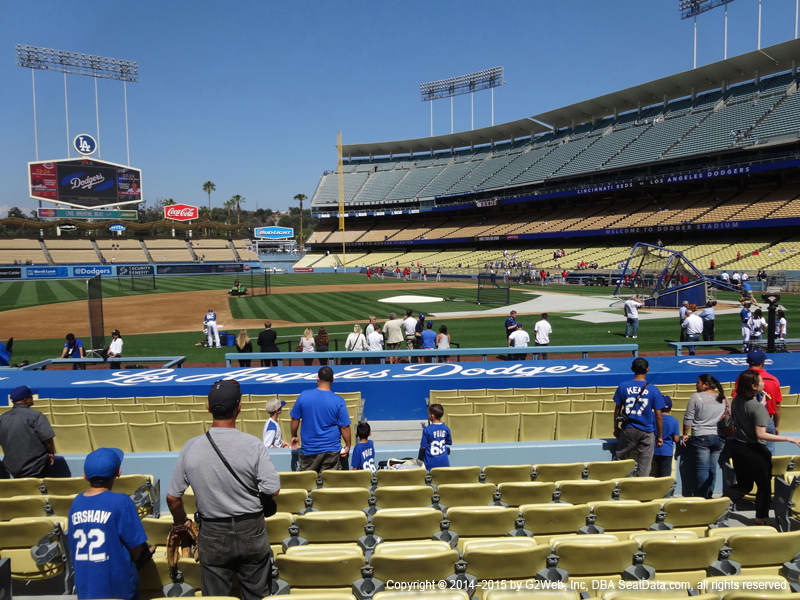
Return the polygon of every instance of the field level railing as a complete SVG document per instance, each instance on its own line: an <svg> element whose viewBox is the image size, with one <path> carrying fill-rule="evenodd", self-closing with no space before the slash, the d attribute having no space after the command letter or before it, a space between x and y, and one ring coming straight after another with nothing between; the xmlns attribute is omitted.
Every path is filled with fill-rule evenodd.
<svg viewBox="0 0 800 600"><path fill-rule="evenodd" d="M683 348L690 347L702 348L705 347L719 347L732 346L740 349L742 345L742 339L735 340L691 341L674 341L668 342L668 346L675 349L675 356L682 356ZM775 348L782 352L787 351L789 346L800 346L800 338L787 338L783 339L775 339ZM767 352L767 342L765 338L757 342L750 341L749 346L752 349L760 349Z"/></svg>
<svg viewBox="0 0 800 600"><path fill-rule="evenodd" d="M420 357L432 359L454 357L458 360L463 356L480 356L483 361L487 361L489 356L517 356L524 360L530 353L535 360L542 354L578 354L585 359L592 353L629 353L634 357L638 356L638 344L608 344L604 345L556 346L536 346L520 348L506 347L476 348L462 348L442 350L402 350L303 352L283 352L225 353L226 366L230 367L233 360L265 361L270 360L277 361L278 366L284 366L284 360L291 366L293 361L305 359L319 359L335 361L339 359L347 361L365 359L373 359L375 364L385 364L387 358L394 357L399 359Z"/></svg>
<svg viewBox="0 0 800 600"><path fill-rule="evenodd" d="M47 359L20 367L21 370L45 370L48 366L55 365L91 365L107 363L133 364L138 363L161 363L160 368L181 368L186 359L186 356L146 356L144 357L127 357L111 358L107 360L100 358L55 358Z"/></svg>

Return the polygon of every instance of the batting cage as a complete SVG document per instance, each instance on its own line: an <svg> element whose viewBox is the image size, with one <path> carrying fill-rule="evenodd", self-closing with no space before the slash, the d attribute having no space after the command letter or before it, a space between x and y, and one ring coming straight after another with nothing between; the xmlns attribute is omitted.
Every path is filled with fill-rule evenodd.
<svg viewBox="0 0 800 600"><path fill-rule="evenodd" d="M645 305L655 307L678 307L685 301L701 306L705 304L708 298L709 280L679 251L640 242L634 245L622 271L614 295L621 298L636 295L643 299Z"/></svg>
<svg viewBox="0 0 800 600"><path fill-rule="evenodd" d="M95 354L101 351L105 348L102 283L101 275L98 275L87 280L87 291L89 323L91 342L91 348L86 351L87 356Z"/></svg>
<svg viewBox="0 0 800 600"><path fill-rule="evenodd" d="M479 273L477 280L477 304L483 304L506 305L510 304L510 287L508 283L503 282L502 277L498 277L495 273Z"/></svg>
<svg viewBox="0 0 800 600"><path fill-rule="evenodd" d="M119 290L121 292L130 290L131 291L156 289L156 283L155 270L152 265L122 265L117 267L117 278Z"/></svg>
<svg viewBox="0 0 800 600"><path fill-rule="evenodd" d="M232 296L248 296L270 295L270 272L264 271L249 270L238 274L234 276L230 275L225 276L230 282L230 286L227 293Z"/></svg>

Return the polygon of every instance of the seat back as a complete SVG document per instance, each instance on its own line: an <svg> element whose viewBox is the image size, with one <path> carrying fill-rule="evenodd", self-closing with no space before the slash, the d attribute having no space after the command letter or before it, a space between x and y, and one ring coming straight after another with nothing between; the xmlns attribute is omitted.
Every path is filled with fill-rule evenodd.
<svg viewBox="0 0 800 600"><path fill-rule="evenodd" d="M560 544L554 549L559 558L558 567L566 570L570 576L620 574L629 566L633 564L633 555L638 549L636 542L631 540L623 541L594 543L590 540L580 541L576 540ZM591 536L582 536L586 538Z"/></svg>
<svg viewBox="0 0 800 600"><path fill-rule="evenodd" d="M92 443L89 436L89 431L87 425L83 424L71 425L63 425L53 424L52 428L55 434L54 441L56 452L60 454L87 454L92 451Z"/></svg>
<svg viewBox="0 0 800 600"><path fill-rule="evenodd" d="M365 488L349 487L343 487L341 488L318 488L310 491L309 495L312 499L314 508L320 511L361 510L367 506L370 495L369 490Z"/></svg>
<svg viewBox="0 0 800 600"><path fill-rule="evenodd" d="M493 495L496 489L495 484L483 483L477 483L473 484L444 484L437 486L437 492L440 498L440 503L448 508L462 506L488 506L493 500Z"/></svg>
<svg viewBox="0 0 800 600"><path fill-rule="evenodd" d="M506 504L517 507L526 504L531 504L546 503L552 501L553 493L555 489L555 484L551 482L543 482L521 481L519 482L511 482L499 483L497 487L501 494L501 500Z"/></svg>
<svg viewBox="0 0 800 600"><path fill-rule="evenodd" d="M430 474L434 485L453 483L477 483L481 470L480 466L466 466L464 467L435 467L431 469Z"/></svg>
<svg viewBox="0 0 800 600"><path fill-rule="evenodd" d="M493 506L464 506L460 507L447 508L447 518L451 523L451 529L458 534L460 538L482 536L502 536L515 529L515 522L519 514L516 508Z"/></svg>
<svg viewBox="0 0 800 600"><path fill-rule="evenodd" d="M370 470L360 470L343 471L335 470L326 470L321 473L323 487L329 488L340 487L367 487L371 486L372 474Z"/></svg>
<svg viewBox="0 0 800 600"><path fill-rule="evenodd" d="M375 570L375 577L383 581L391 580L400 582L417 581L439 581L454 573L454 564L460 559L457 550L451 548L446 542L424 541L412 541L408 542L385 542L377 546L370 562Z"/></svg>
<svg viewBox="0 0 800 600"><path fill-rule="evenodd" d="M593 412L590 410L577 412L559 412L557 416L556 431L556 440L590 439L591 437Z"/></svg>
<svg viewBox="0 0 800 600"><path fill-rule="evenodd" d="M596 517L596 524L608 531L631 530L641 529L646 530L656 522L656 518L661 508L661 504L657 501L643 502L624 502L608 500L593 504L592 509Z"/></svg>
<svg viewBox="0 0 800 600"><path fill-rule="evenodd" d="M425 468L421 467L412 469L380 469L376 472L378 486L403 485L421 485L425 484L427 473Z"/></svg>
<svg viewBox="0 0 800 600"><path fill-rule="evenodd" d="M387 508L398 508L425 507L429 506L432 502L431 498L434 492L432 487L425 485L418 485L416 486L386 486L376 488L375 493L376 505L382 509Z"/></svg>
<svg viewBox="0 0 800 600"><path fill-rule="evenodd" d="M533 531L535 535L566 533L577 533L586 523L586 518L589 514L589 507L585 504L573 505L565 503L545 503L539 504L520 505L519 509L526 522L526 528Z"/></svg>
<svg viewBox="0 0 800 600"><path fill-rule="evenodd" d="M93 425L89 427L89 433L93 448L106 447L115 447L120 449L124 452L132 452L133 450L127 424L122 423L116 424L105 424Z"/></svg>
<svg viewBox="0 0 800 600"><path fill-rule="evenodd" d="M440 530L442 515L441 511L433 508L387 508L377 511L372 517L372 522L375 527L375 533L386 541L390 541L414 539L429 539Z"/></svg>
<svg viewBox="0 0 800 600"><path fill-rule="evenodd" d="M677 539L653 538L642 543L642 548L646 555L646 564L658 571L705 570L717 559L720 549L724 543L723 538L706 537L694 539Z"/></svg>
<svg viewBox="0 0 800 600"><path fill-rule="evenodd" d="M184 444L192 438L204 435L205 431L204 425L202 421L171 422L167 421L165 424L169 444L171 451L175 452L180 451Z"/></svg>
<svg viewBox="0 0 800 600"><path fill-rule="evenodd" d="M556 484L562 501L569 502L574 504L599 502L607 500L611 500L612 493L615 487L614 481L575 480L557 481Z"/></svg>
<svg viewBox="0 0 800 600"><path fill-rule="evenodd" d="M546 481L573 480L581 479L585 468L585 463L546 463L534 465L534 473L536 481Z"/></svg>
<svg viewBox="0 0 800 600"><path fill-rule="evenodd" d="M496 485L507 482L530 482L532 474L532 465L528 464L521 465L486 465L483 470L486 482L495 484Z"/></svg>
<svg viewBox="0 0 800 600"><path fill-rule="evenodd" d="M450 429L454 443L462 444L465 443L482 443L482 434L483 418L482 414L457 414L451 413L445 415L445 421Z"/></svg>
<svg viewBox="0 0 800 600"><path fill-rule="evenodd" d="M309 491L317 487L317 472L308 470L310 471L279 472L280 483L282 488L302 489Z"/></svg>
<svg viewBox="0 0 800 600"><path fill-rule="evenodd" d="M500 413L484 413L483 432L483 441L487 443L504 442L514 442L518 441L520 417L519 413L501 414Z"/></svg>
<svg viewBox="0 0 800 600"><path fill-rule="evenodd" d="M296 516L294 522L300 529L299 535L310 543L355 542L364 534L364 527L367 523L366 514L359 510L344 510L342 511L319 511Z"/></svg>
<svg viewBox="0 0 800 600"><path fill-rule="evenodd" d="M630 477L615 480L620 493L620 499L630 499L644 501L663 498L675 487L675 477Z"/></svg>
<svg viewBox="0 0 800 600"><path fill-rule="evenodd" d="M596 461L587 463L586 467L588 474L588 478L598 480L607 480L621 478L629 476L635 468L635 461L631 459L614 461Z"/></svg>
<svg viewBox="0 0 800 600"><path fill-rule="evenodd" d="M542 412L536 413L522 413L520 416L520 441L548 441L555 440L556 412L545 412L540 401L539 408Z"/></svg>
<svg viewBox="0 0 800 600"><path fill-rule="evenodd" d="M131 443L134 452L169 452L170 450L166 428L164 422L157 422L153 423L128 423L128 429L130 436Z"/></svg>

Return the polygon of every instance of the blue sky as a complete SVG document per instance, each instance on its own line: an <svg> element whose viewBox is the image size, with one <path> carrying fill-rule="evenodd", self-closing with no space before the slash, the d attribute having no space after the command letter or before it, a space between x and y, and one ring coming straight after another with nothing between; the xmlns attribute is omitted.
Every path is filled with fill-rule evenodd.
<svg viewBox="0 0 800 600"><path fill-rule="evenodd" d="M418 83L503 64L507 83L495 93L495 121L509 121L691 68L692 24L679 18L676 0L641 0L377 1L268 2L264 1L164 1L10 2L0 3L0 215L10 206L34 207L27 195L26 162L34 159L31 72L15 65L16 42L136 60L140 66L140 82L128 87L131 163L143 170L143 190L148 203L170 196L179 202L206 203L201 184L209 178L216 183L215 206L237 193L245 197L247 207L286 209L296 192L312 196L322 171L336 167L335 133L342 129L345 144L426 136L429 130L429 106L419 100ZM66 150L62 75L38 71L37 78L40 159L65 157ZM100 80L101 149L104 160L125 162L122 85L116 81ZM70 135L96 132L92 80L78 76L68 79ZM729 56L755 49L757 0L736 0L730 5ZM763 0L763 47L794 36L794 0ZM722 59L722 9L700 16L698 65ZM469 96L456 97L455 130L469 129ZM476 94L476 128L490 124L489 94ZM435 133L449 132L449 102L435 104Z"/></svg>

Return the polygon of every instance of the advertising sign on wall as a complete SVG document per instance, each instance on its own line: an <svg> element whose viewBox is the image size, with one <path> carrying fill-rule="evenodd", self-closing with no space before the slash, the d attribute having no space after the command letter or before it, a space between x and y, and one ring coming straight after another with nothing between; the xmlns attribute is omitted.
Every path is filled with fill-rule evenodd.
<svg viewBox="0 0 800 600"><path fill-rule="evenodd" d="M68 277L68 267L25 267L25 278L64 278Z"/></svg>
<svg viewBox="0 0 800 600"><path fill-rule="evenodd" d="M164 218L166 219L178 221L182 222L194 220L198 219L199 212L198 207L184 204L174 204L176 205L164 206Z"/></svg>
<svg viewBox="0 0 800 600"><path fill-rule="evenodd" d="M154 272L152 265L121 265L117 267L117 275L125 277L126 276L152 276Z"/></svg>
<svg viewBox="0 0 800 600"><path fill-rule="evenodd" d="M222 273L238 273L244 271L244 265L240 264L177 264L173 265L157 265L157 274L161 275L178 274Z"/></svg>
<svg viewBox="0 0 800 600"><path fill-rule="evenodd" d="M73 276L78 277L93 277L98 275L105 276L109 276L113 275L113 267L109 266L77 266L73 268Z"/></svg>
<svg viewBox="0 0 800 600"><path fill-rule="evenodd" d="M100 208L109 206L142 202L141 170L109 162L86 158L30 162L29 165L29 185L31 198L45 200L79 208Z"/></svg>
<svg viewBox="0 0 800 600"><path fill-rule="evenodd" d="M261 239L274 240L289 239L294 236L294 229L290 227L268 226L254 228L254 237Z"/></svg>
<svg viewBox="0 0 800 600"><path fill-rule="evenodd" d="M0 268L0 279L18 279L22 277L22 272L21 268L17 267L10 268Z"/></svg>

